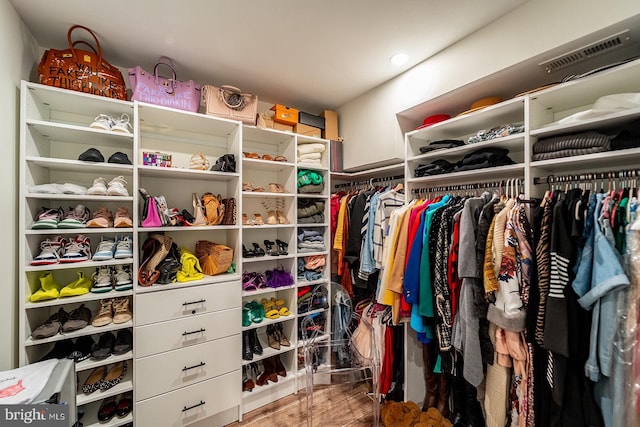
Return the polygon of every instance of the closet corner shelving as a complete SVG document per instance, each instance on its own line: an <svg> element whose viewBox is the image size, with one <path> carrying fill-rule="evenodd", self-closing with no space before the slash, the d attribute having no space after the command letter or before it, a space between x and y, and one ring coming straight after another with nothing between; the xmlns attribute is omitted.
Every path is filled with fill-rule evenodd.
<svg viewBox="0 0 640 427"><path fill-rule="evenodd" d="M563 123L557 121L579 112L589 110L599 98L606 95L640 92L640 59L590 75L580 79L560 84L532 93L511 99L470 114L456 117L419 130L412 131L405 134L406 159L405 168L407 187L407 201L419 195L440 194L457 189L474 191L483 189L485 182L495 189L497 183L505 183L507 179L521 178L525 198L541 197L549 187L541 177L574 174L579 177L596 172L612 172L612 177L616 176L614 171L626 168L636 170L640 156L640 148L635 148L535 161L533 159L533 148L540 138L580 132L587 130L604 130L611 133L640 118L640 108L620 109L609 114L595 115L587 119ZM445 159L452 162L459 161L464 155L483 147L497 147L509 149L509 156L515 161L513 165L423 177L415 177L415 168L420 164L425 164L437 159ZM405 400L421 403L425 395L422 361L418 344L410 328L406 328L405 344ZM456 148L420 153L419 148L432 141L444 139L460 139L466 141L478 131L509 123L524 123L524 132L473 144L467 144Z"/></svg>
<svg viewBox="0 0 640 427"><path fill-rule="evenodd" d="M276 245L278 240L282 241L287 254L275 256L267 253L263 256L242 257L242 272L265 274L267 270L282 269L291 275L295 281L293 285L275 288L269 287L256 290L242 290L242 304L275 298L284 300L291 314L273 319L266 319L242 328L245 333L255 329L263 349L263 355L253 355L252 360L242 360L246 370L255 362L261 371L261 363L268 357L279 356L288 374L284 377L279 377L277 383L269 383L242 393L242 413L248 412L289 394L295 393L305 386L303 365L301 360L299 326L300 319L309 313L301 314L297 312L299 290L303 287L324 284L329 288L329 275L326 267L321 279L308 282L298 278L298 264L305 256L316 255L323 256L328 263L328 250L306 253L300 252L297 247L299 230L303 227L314 227L321 230L326 247L329 239L328 212L329 176L328 172L329 144L326 140L273 130L244 125L243 130L242 152L246 154L242 156L242 213L243 220L242 231L242 246L251 251L256 246L268 253L265 241L274 242L272 250L278 252L283 248ZM323 213L325 221L315 224L299 224L298 219L298 203L302 200L324 202ZM298 194L298 173L306 168L322 175L325 190L319 194ZM321 144L324 148L319 164L309 165L298 164L298 147L303 144ZM279 350L269 347L266 331L267 326L281 323L285 335L292 344L288 347L281 346ZM277 156L284 156L284 161L271 160ZM276 190L276 186L268 184L278 184L282 192ZM260 219L265 224L258 224Z"/></svg>

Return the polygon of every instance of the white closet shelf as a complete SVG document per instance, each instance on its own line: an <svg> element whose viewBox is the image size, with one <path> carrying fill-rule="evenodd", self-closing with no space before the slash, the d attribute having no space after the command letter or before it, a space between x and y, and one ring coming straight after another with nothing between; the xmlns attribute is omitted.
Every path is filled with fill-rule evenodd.
<svg viewBox="0 0 640 427"><path fill-rule="evenodd" d="M76 363L75 368L76 372L79 372L95 368L101 366L116 363L116 362L133 360L133 351L130 351L121 355L112 355L102 360L97 360L87 359L83 361ZM128 363L128 369L132 365Z"/></svg>
<svg viewBox="0 0 640 427"><path fill-rule="evenodd" d="M312 286L319 284L322 284L327 282L330 280L327 278L321 278L323 279L319 279L312 281L300 280L296 282L297 287Z"/></svg>
<svg viewBox="0 0 640 427"><path fill-rule="evenodd" d="M102 172L117 175L124 175L122 174L132 175L134 166L130 165L101 162L92 162L77 160L62 159L30 156L24 158L28 164L34 164L50 170L74 172L88 172L92 173L97 172Z"/></svg>
<svg viewBox="0 0 640 427"><path fill-rule="evenodd" d="M514 123L520 123L524 122L524 99L522 97L509 100L493 105L472 113L454 117L448 120L420 129L409 132L406 135L412 143L426 142L443 139L456 139L462 136L474 134L481 130L505 124Z"/></svg>
<svg viewBox="0 0 640 427"><path fill-rule="evenodd" d="M81 391L78 392L76 399L77 406L84 405L93 402L99 401L105 398L113 396L133 390L133 379L132 370L133 368L132 363L127 363L127 370L120 383L106 390L98 390L88 394L86 394ZM78 383L79 390L81 390L82 384Z"/></svg>
<svg viewBox="0 0 640 427"><path fill-rule="evenodd" d="M267 223L260 225L253 225L245 224L242 226L243 230L254 230L269 229L288 228L292 228L296 226L295 224L265 224Z"/></svg>
<svg viewBox="0 0 640 427"><path fill-rule="evenodd" d="M262 386L257 385L250 391L246 391L242 392L242 398L245 399L272 389L295 380L295 375L293 375L289 372L287 372L287 377L282 377L278 376L278 382L274 383L270 381L266 384Z"/></svg>
<svg viewBox="0 0 640 427"><path fill-rule="evenodd" d="M530 135L540 138L571 133L575 133L583 131L609 127L623 124L639 117L640 117L640 108L636 108L617 112L601 117L583 120L574 123L558 124L530 130Z"/></svg>
<svg viewBox="0 0 640 427"><path fill-rule="evenodd" d="M239 130L238 122L213 116L144 103L139 103L140 126L141 131L148 133L153 133L165 135L170 135L176 138L183 138L202 145L207 145L207 141L214 137L221 137L226 138Z"/></svg>
<svg viewBox="0 0 640 427"><path fill-rule="evenodd" d="M248 361L243 359L242 361L242 365L245 366L258 361L274 356L289 352L296 349L296 343L290 339L291 346L287 347L281 346L280 350L276 350L269 346L263 346L263 354L261 355L254 354L252 360Z"/></svg>
<svg viewBox="0 0 640 427"><path fill-rule="evenodd" d="M259 328L265 326L267 326L287 321L288 320L295 320L296 318L293 312L287 316L281 316L274 319L270 319L265 317L261 322L257 323L252 323L251 325L242 327L242 331L245 331Z"/></svg>
<svg viewBox="0 0 640 427"><path fill-rule="evenodd" d="M348 172L330 172L332 178L340 180L344 179L346 180L350 180L358 178L365 178L374 177L378 175L384 176L384 174L389 173L404 173L404 163L399 164L395 164L364 170L366 171Z"/></svg>
<svg viewBox="0 0 640 427"><path fill-rule="evenodd" d="M133 196L97 196L91 195L61 194L37 193L27 193L25 197L29 199L61 200L84 202L133 202Z"/></svg>
<svg viewBox="0 0 640 427"><path fill-rule="evenodd" d="M640 148L633 148L631 149L619 150L575 156L531 162L530 167L535 170L537 169L561 173L573 171L582 171L586 174L585 169L611 168L611 162L615 162L617 168L628 166L637 166L640 153Z"/></svg>
<svg viewBox="0 0 640 427"><path fill-rule="evenodd" d="M242 291L242 295L243 299L245 297L249 298L253 296L272 293L288 290L295 288L295 285L289 285L291 286L277 287L278 288L268 287L264 288L255 290L256 291Z"/></svg>
<svg viewBox="0 0 640 427"><path fill-rule="evenodd" d="M325 172L329 170L329 168L325 166L321 165L317 165L301 163L297 164L299 170L303 169L308 170L319 171L323 172L324 170Z"/></svg>
<svg viewBox="0 0 640 427"><path fill-rule="evenodd" d="M324 341L329 339L330 338L330 334L326 333L316 338L315 341L318 342ZM299 340L297 343L298 348L304 347L304 345L310 340L306 339L302 339L304 340ZM306 314L304 315L299 315L303 317L306 315Z"/></svg>
<svg viewBox="0 0 640 427"><path fill-rule="evenodd" d="M472 181L476 179L489 179L497 177L504 178L523 176L524 172L524 164L519 163L511 165L473 170L437 175L421 177L416 177L407 179L407 183L418 184L431 184L442 183L442 185Z"/></svg>
<svg viewBox="0 0 640 427"><path fill-rule="evenodd" d="M329 197L329 195L327 194L311 194L299 193L297 194L298 198L309 198L311 199L316 198L320 198L325 199Z"/></svg>
<svg viewBox="0 0 640 427"><path fill-rule="evenodd" d="M37 132L43 137L53 141L62 141L86 145L88 140L97 145L104 146L123 147L132 148L133 142L133 134L90 128L89 123L85 126L54 122L50 122L33 119L26 120L27 127Z"/></svg>
<svg viewBox="0 0 640 427"><path fill-rule="evenodd" d="M288 162L272 161L260 159L251 158L243 157L242 159L244 166L253 170L257 171L280 172L287 172L294 168L296 164Z"/></svg>
<svg viewBox="0 0 640 427"><path fill-rule="evenodd" d="M241 280L241 275L237 273L225 273L214 276L209 276L205 275L204 279L185 282L176 282L168 284L155 284L151 286L136 286L136 294L169 290L202 285L211 284Z"/></svg>
<svg viewBox="0 0 640 427"><path fill-rule="evenodd" d="M447 149L437 150L414 156L408 157L407 161L411 162L418 161L424 161L428 159L452 158L461 158L467 154L483 148L503 148L508 149L510 153L521 152L524 150L524 133L520 133L471 144L467 143L463 146Z"/></svg>
<svg viewBox="0 0 640 427"><path fill-rule="evenodd" d="M63 263L44 265L29 265L25 266L25 271L38 271L61 270L73 270L81 268L95 268L100 266L121 265L131 265L133 262L133 258L127 258L123 259L115 259L104 261L91 261L93 260L86 261L67 263ZM78 234L82 234L80 231Z"/></svg>
<svg viewBox="0 0 640 427"><path fill-rule="evenodd" d="M324 308L320 308L320 309L311 310L307 312L303 313L298 313L298 316L303 317L310 315L311 315L324 312L328 310Z"/></svg>
<svg viewBox="0 0 640 427"><path fill-rule="evenodd" d="M296 195L292 193L283 193L269 192L247 191L242 191L242 195L249 198L262 198L266 197L273 198L292 198Z"/></svg>
<svg viewBox="0 0 640 427"><path fill-rule="evenodd" d="M138 228L138 233L163 232L196 232L222 230L228 230L239 229L239 225L208 225L204 226L177 226L155 227L142 227Z"/></svg>
<svg viewBox="0 0 640 427"><path fill-rule="evenodd" d="M175 178L186 178L194 180L196 179L222 181L230 181L239 178L240 173L223 172L204 170L193 170L181 168L173 168L144 165L139 165L138 169L141 176L150 177L166 178L170 179Z"/></svg>
<svg viewBox="0 0 640 427"><path fill-rule="evenodd" d="M124 112L128 112L131 118L133 106L132 102L97 96L53 87L30 82L25 82L25 86L34 96L34 100L46 107L55 106L55 110L70 113L85 115L90 111L99 111L106 115L118 116Z"/></svg>
<svg viewBox="0 0 640 427"><path fill-rule="evenodd" d="M260 257L242 258L242 262L245 263L254 263L266 261L276 261L284 259L290 259L295 257L297 255L293 254L274 256L272 256L267 254L267 255Z"/></svg>
<svg viewBox="0 0 640 427"><path fill-rule="evenodd" d="M59 333L51 337L37 340L30 337L25 341L25 346L31 346L69 339L76 338L81 336L99 334L109 331L115 331L121 329L133 327L133 321L118 324L111 323L107 325L99 327L95 327L89 324L88 326L79 330L63 334Z"/></svg>
<svg viewBox="0 0 640 427"><path fill-rule="evenodd" d="M330 253L326 250L324 251L302 252L300 251L297 252L298 257L316 256L318 255L322 256L326 256Z"/></svg>
<svg viewBox="0 0 640 427"><path fill-rule="evenodd" d="M90 292L83 295L60 298L39 302L25 302L25 309L33 309L63 305L71 304L86 303L84 302L99 300L105 298L113 298L133 295L133 290L121 291L112 290L104 293L94 293Z"/></svg>
<svg viewBox="0 0 640 427"><path fill-rule="evenodd" d="M57 235L80 234L88 235L89 234L128 234L133 233L133 228L117 228L109 227L107 228L90 228L68 229L60 229L56 228L52 229L31 229L25 230L25 235Z"/></svg>
<svg viewBox="0 0 640 427"><path fill-rule="evenodd" d="M282 131L269 128L259 128L255 126L243 125L243 142L247 145L251 145L255 142L262 144L267 143L272 145L281 144L287 144L292 140L295 135L291 132Z"/></svg>
<svg viewBox="0 0 640 427"><path fill-rule="evenodd" d="M123 417L114 416L110 421L106 422L98 421L97 416L101 403L102 402L95 402L88 404L85 408L85 414L82 419L83 427L117 427L122 426L133 421L133 412L129 413L127 416Z"/></svg>

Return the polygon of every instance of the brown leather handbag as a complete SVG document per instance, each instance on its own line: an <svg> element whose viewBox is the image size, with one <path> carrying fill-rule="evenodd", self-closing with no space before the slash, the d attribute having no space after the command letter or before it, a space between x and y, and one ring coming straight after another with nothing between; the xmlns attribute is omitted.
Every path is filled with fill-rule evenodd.
<svg viewBox="0 0 640 427"><path fill-rule="evenodd" d="M45 51L38 65L39 80L41 84L96 95L123 100L127 99L125 81L119 69L109 63L103 58L101 46L94 32L88 28L80 25L74 25L68 29L67 39L69 48L64 50L52 49ZM91 46L92 52L74 47L80 41L72 42L72 32L77 29L83 29L90 34L95 42L95 48L87 42L82 41L82 43Z"/></svg>

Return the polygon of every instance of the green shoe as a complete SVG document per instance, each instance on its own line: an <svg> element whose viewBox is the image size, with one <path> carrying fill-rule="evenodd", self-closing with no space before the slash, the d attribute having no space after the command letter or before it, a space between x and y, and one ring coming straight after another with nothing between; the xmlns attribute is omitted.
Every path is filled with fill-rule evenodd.
<svg viewBox="0 0 640 427"><path fill-rule="evenodd" d="M251 309L250 304L246 304L243 308L242 317L242 326L244 327L249 326L252 324L251 315Z"/></svg>
<svg viewBox="0 0 640 427"><path fill-rule="evenodd" d="M49 300L58 298L61 286L56 282L54 277L51 272L46 272L39 278L41 287L34 293L29 298L31 302L36 302Z"/></svg>
<svg viewBox="0 0 640 427"><path fill-rule="evenodd" d="M265 311L263 306L257 300L253 300L250 304L251 304L251 309L252 321L255 323L261 323L265 316Z"/></svg>

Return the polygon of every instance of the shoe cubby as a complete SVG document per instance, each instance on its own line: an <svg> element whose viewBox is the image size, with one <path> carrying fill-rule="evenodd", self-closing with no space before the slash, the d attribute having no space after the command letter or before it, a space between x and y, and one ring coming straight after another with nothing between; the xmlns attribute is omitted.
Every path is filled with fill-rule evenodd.
<svg viewBox="0 0 640 427"><path fill-rule="evenodd" d="M132 391L133 389L133 373L134 367L132 361L121 361L77 373L78 374L77 405L80 406L89 404L93 402L98 402L104 399ZM107 375L102 379L98 379L96 385L96 378L99 378L104 370ZM93 385L92 389L97 388L91 392L88 388L84 390L85 386Z"/></svg>

